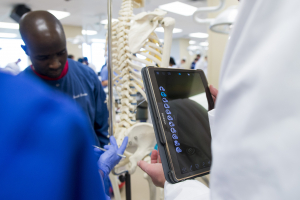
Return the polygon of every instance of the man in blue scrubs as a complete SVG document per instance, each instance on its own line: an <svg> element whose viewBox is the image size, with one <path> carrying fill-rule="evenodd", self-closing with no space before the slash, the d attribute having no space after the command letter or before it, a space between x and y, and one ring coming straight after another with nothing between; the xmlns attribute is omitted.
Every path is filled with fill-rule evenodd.
<svg viewBox="0 0 300 200"><path fill-rule="evenodd" d="M22 47L33 63L21 73L21 76L29 76L41 79L50 86L66 94L79 104L88 117L90 126L94 131L94 144L98 145L102 147L108 143L108 113L107 106L105 102L106 96L95 72L87 66L81 64L71 59L67 59L66 39L64 31L60 21L47 11L36 11L27 13L23 16L20 22L20 32L25 45Z"/></svg>
<svg viewBox="0 0 300 200"><path fill-rule="evenodd" d="M82 200L103 200L107 199L104 190L103 182L97 168L97 160L94 154L92 146L93 134L85 134L92 132L89 122L82 110L78 108L75 104L63 95L57 94L41 83L37 81L25 79L25 77L15 77L6 74L0 73L0 92L1 96L0 101L0 175L0 199L49 200L69 200L73 199ZM106 164L110 162L102 158Z"/></svg>
<svg viewBox="0 0 300 200"><path fill-rule="evenodd" d="M104 147L107 151L100 156L97 167L97 159L92 149L93 137L92 130L86 117L82 110L78 106L63 95L56 93L38 80L31 80L24 77L14 77L0 72L0 92L2 95L0 99L0 183L0 199L49 200L109 200L104 191L103 179L107 179L108 175L112 169L121 159L117 154L124 154L128 139L126 136L122 145L118 149L114 136L110 137L111 144Z"/></svg>

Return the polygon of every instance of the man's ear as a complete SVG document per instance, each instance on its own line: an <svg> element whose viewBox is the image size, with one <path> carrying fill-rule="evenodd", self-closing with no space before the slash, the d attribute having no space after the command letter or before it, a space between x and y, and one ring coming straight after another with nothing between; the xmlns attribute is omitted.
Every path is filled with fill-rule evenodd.
<svg viewBox="0 0 300 200"><path fill-rule="evenodd" d="M22 50L23 49L27 56L29 56L28 50L26 45L21 45Z"/></svg>

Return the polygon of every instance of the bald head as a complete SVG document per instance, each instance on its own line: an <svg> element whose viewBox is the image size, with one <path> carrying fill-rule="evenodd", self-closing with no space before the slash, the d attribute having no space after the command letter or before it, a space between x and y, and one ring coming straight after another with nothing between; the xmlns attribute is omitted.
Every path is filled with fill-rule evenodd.
<svg viewBox="0 0 300 200"><path fill-rule="evenodd" d="M63 28L59 20L54 16L50 13L46 11L34 11L26 14L21 18L20 23L20 32L25 45L24 49L29 56L33 64L35 70L40 74L51 78L55 78L59 77L65 65L67 59L66 40Z"/></svg>

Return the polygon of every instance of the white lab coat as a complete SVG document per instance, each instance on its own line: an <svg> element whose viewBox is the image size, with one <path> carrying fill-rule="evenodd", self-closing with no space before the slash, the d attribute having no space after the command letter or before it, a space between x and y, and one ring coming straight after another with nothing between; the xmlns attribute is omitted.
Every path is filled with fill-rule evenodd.
<svg viewBox="0 0 300 200"><path fill-rule="evenodd" d="M220 88L215 113L212 145L213 159L210 180L210 192L211 200L283 200L300 199L300 161L299 157L300 147L300 41L299 35L300 31L300 1L270 0L242 0L240 7L240 12L233 31L231 37L223 63L220 79ZM184 185L181 190L185 200L189 200L190 191L185 192L186 187L191 187ZM175 199L168 196L166 200Z"/></svg>
<svg viewBox="0 0 300 200"><path fill-rule="evenodd" d="M93 70L98 76L98 73L95 65L91 63L89 63L88 65L92 70L93 68Z"/></svg>
<svg viewBox="0 0 300 200"><path fill-rule="evenodd" d="M207 77L208 64L204 57L203 57L196 63L195 67L196 71L198 69L204 70L203 71Z"/></svg>

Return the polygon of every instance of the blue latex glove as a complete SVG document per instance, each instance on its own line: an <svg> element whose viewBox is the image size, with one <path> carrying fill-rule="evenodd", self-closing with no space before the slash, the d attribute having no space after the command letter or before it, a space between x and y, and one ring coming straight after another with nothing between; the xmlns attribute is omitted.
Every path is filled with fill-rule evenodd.
<svg viewBox="0 0 300 200"><path fill-rule="evenodd" d="M105 145L104 147L107 151L103 153L100 157L98 161L98 168L104 173L104 177L107 177L111 170L119 163L122 158L116 154L121 154L122 156L126 148L128 141L128 137L126 136L123 141L123 142L119 149L115 138L113 137L115 136L111 136L110 139L110 144L112 145ZM96 148L94 148L94 151L97 152L102 152L102 151Z"/></svg>

